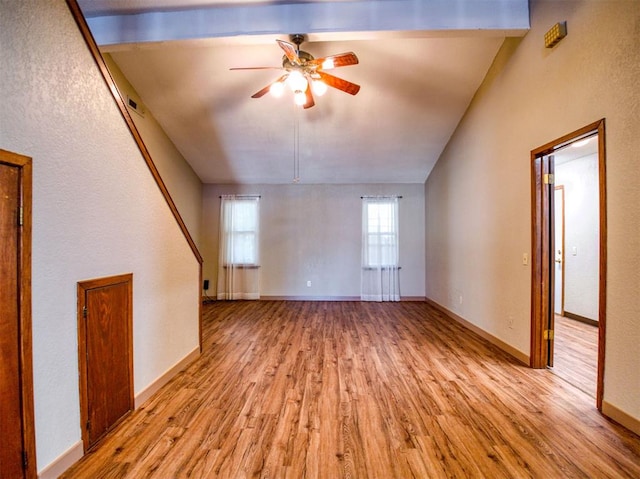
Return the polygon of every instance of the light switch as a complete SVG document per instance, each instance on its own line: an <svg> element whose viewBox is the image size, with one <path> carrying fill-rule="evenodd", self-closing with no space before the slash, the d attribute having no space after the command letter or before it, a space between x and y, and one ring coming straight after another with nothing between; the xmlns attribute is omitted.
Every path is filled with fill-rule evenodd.
<svg viewBox="0 0 640 479"><path fill-rule="evenodd" d="M577 255L577 246L573 246L572 249L572 255L575 256Z"/></svg>
<svg viewBox="0 0 640 479"><path fill-rule="evenodd" d="M523 253L522 260L522 264L524 265L528 265L528 253Z"/></svg>

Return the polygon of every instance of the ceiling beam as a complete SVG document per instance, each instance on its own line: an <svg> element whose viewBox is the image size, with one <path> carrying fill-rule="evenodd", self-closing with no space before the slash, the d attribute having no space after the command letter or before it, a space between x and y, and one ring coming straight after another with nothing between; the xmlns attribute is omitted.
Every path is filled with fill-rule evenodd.
<svg viewBox="0 0 640 479"><path fill-rule="evenodd" d="M227 4L178 10L150 11L127 13L115 10L110 14L103 11L92 16L89 10L87 21L99 46L133 43L160 42L205 38L230 37L249 35L281 35L291 33L321 34L329 32L419 32L432 31L444 34L456 32L498 32L504 36L522 36L529 30L529 9L528 0L375 0L371 1L313 1L302 3L275 3ZM90 0L79 0L80 5L90 5Z"/></svg>

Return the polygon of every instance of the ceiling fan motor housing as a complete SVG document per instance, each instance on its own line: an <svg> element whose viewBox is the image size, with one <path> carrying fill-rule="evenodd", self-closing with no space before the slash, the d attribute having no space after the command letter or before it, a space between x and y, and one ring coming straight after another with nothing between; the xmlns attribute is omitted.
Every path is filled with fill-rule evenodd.
<svg viewBox="0 0 640 479"><path fill-rule="evenodd" d="M298 57L301 61L302 67L308 62L314 59L312 55L304 51L299 50L298 53ZM295 65L290 61L286 55L283 55L282 62L283 69L290 70L299 68L299 66Z"/></svg>

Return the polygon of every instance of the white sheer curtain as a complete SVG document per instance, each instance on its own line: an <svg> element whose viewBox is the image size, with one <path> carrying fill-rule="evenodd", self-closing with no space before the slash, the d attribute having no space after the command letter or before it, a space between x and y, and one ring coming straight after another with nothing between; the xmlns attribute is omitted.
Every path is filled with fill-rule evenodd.
<svg viewBox="0 0 640 479"><path fill-rule="evenodd" d="M259 196L238 196L230 195L221 197L219 237L219 259L217 293L217 300L259 299L260 295L259 224Z"/></svg>
<svg viewBox="0 0 640 479"><path fill-rule="evenodd" d="M362 207L362 265L361 288L361 301L400 301L399 276L399 255L398 246L399 242L398 217L398 197L363 197Z"/></svg>

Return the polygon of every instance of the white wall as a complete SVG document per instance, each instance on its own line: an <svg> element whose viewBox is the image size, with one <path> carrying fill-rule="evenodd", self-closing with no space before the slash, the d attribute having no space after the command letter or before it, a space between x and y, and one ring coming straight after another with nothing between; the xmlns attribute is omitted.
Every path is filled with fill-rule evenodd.
<svg viewBox="0 0 640 479"><path fill-rule="evenodd" d="M361 247L361 195L397 194L403 196L399 205L401 286L401 296L424 296L424 192L422 184L354 185L293 185L255 185L249 186L205 185L203 195L203 237L204 277L211 280L210 296L214 296L217 273L219 194L261 194L261 296L332 297L360 297ZM310 279L312 287L305 286Z"/></svg>
<svg viewBox="0 0 640 479"><path fill-rule="evenodd" d="M565 248L564 311L594 320L598 320L599 268L599 202L598 159L597 154L583 157L555 166L555 185L564 185L565 225Z"/></svg>
<svg viewBox="0 0 640 479"><path fill-rule="evenodd" d="M192 238L198 247L200 246L200 223L202 216L202 182L169 138L145 105L133 87L124 76L109 54L105 54L104 58L111 74L126 103L128 96L133 99L144 113L143 117L130 109L130 114L184 222Z"/></svg>
<svg viewBox="0 0 640 479"><path fill-rule="evenodd" d="M32 282L35 419L38 469L41 470L81 440L79 405L76 310L76 285L78 281L129 272L133 272L134 389L138 393L198 346L199 266L137 148L63 0L40 2L3 0L0 6L0 96L2 100L0 147L33 157L33 238Z"/></svg>
<svg viewBox="0 0 640 479"><path fill-rule="evenodd" d="M426 183L426 295L462 315L466 319L523 352L529 353L531 269L522 265L522 254L531 250L531 190L530 151L602 118L606 118L608 246L606 359L604 385L604 401L633 418L640 419L640 297L640 173L637 153L640 149L640 99L637 82L640 75L639 8L636 0L594 1L536 1L531 2L531 29L521 42L511 40L506 42L450 142ZM544 49L543 34L557 22L567 20L568 36L552 49ZM455 290L464 293L463 305L455 303Z"/></svg>

